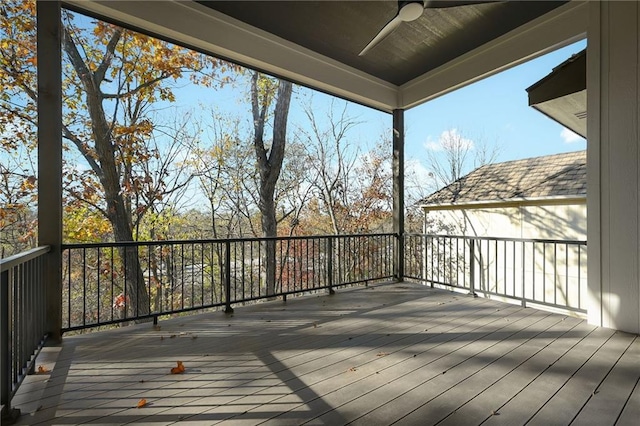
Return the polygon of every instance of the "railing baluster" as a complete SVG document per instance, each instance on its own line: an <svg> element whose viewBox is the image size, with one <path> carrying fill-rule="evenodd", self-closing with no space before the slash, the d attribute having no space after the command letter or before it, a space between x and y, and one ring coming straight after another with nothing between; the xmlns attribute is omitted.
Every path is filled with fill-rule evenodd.
<svg viewBox="0 0 640 426"><path fill-rule="evenodd" d="M184 298L185 291L184 293L185 275L185 268L184 247L184 243L180 243L180 265L181 269L180 278L180 293L181 309L184 310L184 302L185 296Z"/></svg>
<svg viewBox="0 0 640 426"><path fill-rule="evenodd" d="M230 243L228 240L225 244L225 291L226 295L225 306L225 313L229 314L234 312L231 306L231 248Z"/></svg>
<svg viewBox="0 0 640 426"><path fill-rule="evenodd" d="M535 303L536 299L536 244L535 242L531 244L531 253L532 257L531 264L531 271L533 278L533 280L531 284L531 288L533 292L533 294L531 298Z"/></svg>
<svg viewBox="0 0 640 426"><path fill-rule="evenodd" d="M578 245L578 269L577 267L578 275L578 286L577 284L578 292L578 306L581 310L582 306L581 287L582 287L581 276L581 247L582 246Z"/></svg>
<svg viewBox="0 0 640 426"><path fill-rule="evenodd" d="M522 244L522 259L521 263L522 271L522 307L525 308L526 306L526 272L525 245L525 241L523 241Z"/></svg>
<svg viewBox="0 0 640 426"><path fill-rule="evenodd" d="M330 237L326 238L327 244L327 282L330 294L334 294L333 283L333 257L334 259L333 250L333 243L334 239Z"/></svg>
<svg viewBox="0 0 640 426"><path fill-rule="evenodd" d="M469 240L469 248L470 270L470 277L469 279L470 283L469 288L470 286L470 294L474 296L476 295L475 290L475 241L473 238Z"/></svg>
<svg viewBox="0 0 640 426"><path fill-rule="evenodd" d="M516 241L514 240L512 244L512 255L513 263L512 261L513 279L513 297L516 297ZM506 286L506 271L505 273L505 288Z"/></svg>
<svg viewBox="0 0 640 426"><path fill-rule="evenodd" d="M100 292L101 264L101 257L100 259L101 250L99 247L97 250L97 261L96 276L97 274L96 281L96 289L97 309L97 313L96 317L97 319L97 323L100 323L100 313L101 315L100 309L101 305Z"/></svg>
<svg viewBox="0 0 640 426"><path fill-rule="evenodd" d="M570 305L569 290L569 248L568 244L565 244L565 302L569 307Z"/></svg>
<svg viewBox="0 0 640 426"><path fill-rule="evenodd" d="M82 287L83 294L83 298L82 302L83 304L82 315L83 321L83 325L86 325L86 317L87 313L86 306L86 283L87 285L86 278L86 248L82 250L82 259L83 263L82 276L83 289Z"/></svg>
<svg viewBox="0 0 640 426"><path fill-rule="evenodd" d="M554 304L557 304L557 244L553 243L554 253Z"/></svg>
<svg viewBox="0 0 640 426"><path fill-rule="evenodd" d="M498 250L498 240L496 240L495 243L495 248L494 252L495 260L494 258L495 268L494 278L495 282L494 286L495 290L495 293L499 293L498 278L498 263L499 259Z"/></svg>
<svg viewBox="0 0 640 426"><path fill-rule="evenodd" d="M245 285L245 263L246 265L245 256L245 242L240 242L241 246L241 260L242 258L241 265L241 282L242 292L243 298L244 298L246 294Z"/></svg>

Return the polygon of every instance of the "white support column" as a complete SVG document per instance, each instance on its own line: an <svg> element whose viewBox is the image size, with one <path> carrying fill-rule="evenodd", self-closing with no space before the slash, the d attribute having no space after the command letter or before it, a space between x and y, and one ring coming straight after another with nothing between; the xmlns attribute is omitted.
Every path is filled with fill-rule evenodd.
<svg viewBox="0 0 640 426"><path fill-rule="evenodd" d="M640 161L639 132L640 48L640 2L593 2L589 5L590 18L588 36L587 90L588 94L588 271L588 315L590 323L640 334Z"/></svg>

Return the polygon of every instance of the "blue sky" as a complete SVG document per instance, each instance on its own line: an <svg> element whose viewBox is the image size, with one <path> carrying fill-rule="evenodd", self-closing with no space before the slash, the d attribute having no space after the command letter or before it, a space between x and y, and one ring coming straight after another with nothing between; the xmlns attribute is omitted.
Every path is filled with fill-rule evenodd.
<svg viewBox="0 0 640 426"><path fill-rule="evenodd" d="M501 151L498 161L503 161L578 150L587 148L584 139L568 140L562 136L564 128L528 105L527 93L525 89L551 72L553 68L587 46L585 40L568 46L455 91L407 111L404 116L407 128L406 145L406 157L421 159L429 142L437 141L443 132L456 129L472 140L481 139L488 144L500 144ZM182 107L193 106L193 99L198 97L198 102L228 113L244 115L249 119L250 106L246 89L241 84L207 92L197 87L181 89ZM379 137L380 133L391 128L391 115L352 103L349 103L348 112L363 123L355 131L353 137L365 145ZM304 125L302 106L312 91L298 86L290 111L290 123ZM332 96L313 91L313 103L318 110L326 110Z"/></svg>
<svg viewBox="0 0 640 426"><path fill-rule="evenodd" d="M429 146L436 144L443 132L455 129L467 138L476 141L482 140L487 145L499 145L501 149L497 162L586 149L586 141L528 105L527 88L551 72L553 68L586 47L586 40L583 40L455 91L407 111L404 116L407 129L405 148L407 159L424 160ZM349 112L363 121L357 138L363 141L376 138L385 129L391 130L391 115L350 103ZM325 109L330 96L314 93L314 105ZM291 112L292 122L300 119L296 110L300 106L293 103Z"/></svg>
<svg viewBox="0 0 640 426"><path fill-rule="evenodd" d="M563 137L563 127L528 105L527 93L525 89L551 72L554 67L586 47L586 41L581 41L453 92L408 111L405 118L408 128L408 132L406 144L407 156L421 158L426 142L437 140L443 131L454 128L459 130L469 139L480 137L490 144L493 140L502 147L498 161L504 161L585 149L587 144L583 138L572 138Z"/></svg>
<svg viewBox="0 0 640 426"><path fill-rule="evenodd" d="M429 171L427 156L429 150L437 150L441 136L447 132L457 132L470 141L472 147L483 144L490 148L494 146L499 147L499 153L495 161L499 162L586 149L586 141L528 105L527 88L550 73L552 69L586 47L586 39L455 91L407 111L404 116L407 130L405 145L406 176L413 175L413 186L418 186L422 196L435 189ZM349 112L363 122L354 132L352 136L363 149L374 144L384 132L390 132L392 121L390 115L355 104L349 104ZM314 108L321 109L328 107L330 96L314 92L313 98ZM290 116L292 122L304 122L299 112L300 104L293 101ZM474 167L471 160L464 173L469 172ZM299 89L302 98L305 90ZM421 194L412 194L419 198Z"/></svg>

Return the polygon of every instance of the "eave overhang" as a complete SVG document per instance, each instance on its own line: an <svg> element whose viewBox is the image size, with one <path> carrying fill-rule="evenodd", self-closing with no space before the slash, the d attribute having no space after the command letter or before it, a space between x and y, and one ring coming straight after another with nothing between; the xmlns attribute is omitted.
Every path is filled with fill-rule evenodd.
<svg viewBox="0 0 640 426"><path fill-rule="evenodd" d="M550 74L526 89L529 97L529 105L546 115L550 118L583 137L587 138L587 100L586 77L586 49L554 68Z"/></svg>

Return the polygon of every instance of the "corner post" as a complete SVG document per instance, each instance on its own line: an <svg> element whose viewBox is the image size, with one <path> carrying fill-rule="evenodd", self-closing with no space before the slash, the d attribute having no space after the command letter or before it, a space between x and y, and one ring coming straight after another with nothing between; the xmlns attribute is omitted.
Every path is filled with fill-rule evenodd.
<svg viewBox="0 0 640 426"><path fill-rule="evenodd" d="M587 238L588 242L587 271L587 313L589 323L635 334L640 333L640 215L640 105L637 93L640 89L640 2L589 2L589 14L587 60L587 102L588 106L587 129Z"/></svg>
<svg viewBox="0 0 640 426"><path fill-rule="evenodd" d="M37 24L37 85L38 99L37 104L38 118L38 242L40 246L49 245L51 249L47 256L47 261L43 278L46 284L47 292L46 303L47 327L50 338L57 342L61 339L62 317L62 256L61 252L62 236L62 63L62 54L61 1L38 1L37 4L36 20Z"/></svg>
<svg viewBox="0 0 640 426"><path fill-rule="evenodd" d="M405 139L404 124L404 109L395 109L393 112L393 158L392 162L393 176L393 228L396 239L396 255L394 258L394 274L396 281L400 282L404 280L405 273L404 268L404 236L405 232L404 215L404 143Z"/></svg>

